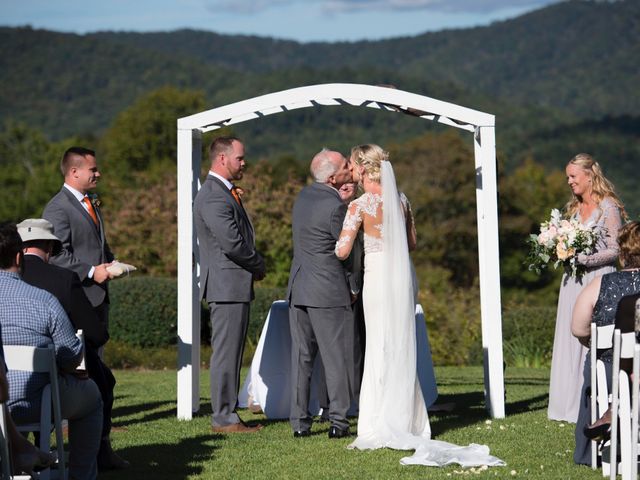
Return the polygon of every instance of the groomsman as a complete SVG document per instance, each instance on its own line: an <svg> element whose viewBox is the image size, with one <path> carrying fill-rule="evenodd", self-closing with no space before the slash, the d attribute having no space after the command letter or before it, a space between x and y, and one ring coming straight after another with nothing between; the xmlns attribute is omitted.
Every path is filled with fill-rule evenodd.
<svg viewBox="0 0 640 480"><path fill-rule="evenodd" d="M75 272L80 279L85 295L89 300L100 322L108 332L109 305L108 282L111 277L106 267L115 259L106 239L105 227L98 203L92 193L101 177L94 150L75 146L65 150L60 166L64 181L63 187L48 203L43 212L43 218L49 221L53 226L54 235L60 240L62 247L56 255L51 256L49 263ZM121 469L129 466L129 462L123 459L113 452L109 438L111 426L111 419L105 417L102 441L98 461L99 470ZM93 369L93 371L108 372L107 376L100 374L101 378L96 377L106 406L105 415L110 415L116 381L111 372L101 361L105 368ZM99 347L98 354L101 359L103 347Z"/></svg>
<svg viewBox="0 0 640 480"><path fill-rule="evenodd" d="M94 151L81 147L71 147L64 153L61 163L61 169L64 179L64 184L61 190L49 201L44 210L43 217L53 225L55 235L62 243L62 250L51 258L51 263L71 270L77 273L83 285L86 294L101 320L108 326L109 299L107 282L111 277L106 267L115 259L106 239L105 228L98 204L89 194L96 187L101 176Z"/></svg>
<svg viewBox="0 0 640 480"><path fill-rule="evenodd" d="M250 304L254 297L253 281L263 279L265 275L265 262L255 248L254 229L233 182L242 179L245 166L244 144L236 137L219 137L213 141L209 149L211 169L194 201L194 220L200 248L200 295L209 303L212 335L211 342L213 350L210 361L210 371L212 414L212 431L218 433L253 433L261 429L262 425L250 426L243 423L236 412L242 355L249 322Z"/></svg>
<svg viewBox="0 0 640 480"><path fill-rule="evenodd" d="M346 417L351 398L349 369L345 367L352 358L353 323L352 300L345 268L333 252L341 230L347 207L341 200L338 189L352 179L352 168L348 160L338 152L324 149L313 158L310 170L315 182L305 187L298 195L293 208L292 223L294 254L289 278L288 293L291 338L292 342L292 382L290 422L295 437L305 437L310 435L312 419L308 411L311 374L316 356L319 351L324 365L329 401L330 438L338 438L350 435L348 421Z"/></svg>

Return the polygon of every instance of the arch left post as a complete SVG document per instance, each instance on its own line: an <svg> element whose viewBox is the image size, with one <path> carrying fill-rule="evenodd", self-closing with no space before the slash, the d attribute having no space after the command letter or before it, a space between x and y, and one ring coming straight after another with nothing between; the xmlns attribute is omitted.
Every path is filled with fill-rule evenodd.
<svg viewBox="0 0 640 480"><path fill-rule="evenodd" d="M200 341L199 260L199 254L193 219L193 201L200 185L199 175L201 166L202 138L201 130L196 129L177 129L177 183L178 205L177 217L178 235L178 289L178 329L177 333L178 345L177 388L177 419L190 420L199 409Z"/></svg>

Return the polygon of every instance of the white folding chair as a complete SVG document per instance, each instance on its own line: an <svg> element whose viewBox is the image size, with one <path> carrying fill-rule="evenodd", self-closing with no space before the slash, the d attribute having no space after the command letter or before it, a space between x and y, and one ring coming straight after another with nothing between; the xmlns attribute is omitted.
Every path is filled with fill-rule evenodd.
<svg viewBox="0 0 640 480"><path fill-rule="evenodd" d="M638 429L640 425L638 419L639 410L640 368L640 346L636 343L634 347L633 372L632 393L631 434L631 456L630 460L631 466L631 471L630 475L632 479L636 479L638 472L638 461L637 463L639 449L638 448Z"/></svg>
<svg viewBox="0 0 640 480"><path fill-rule="evenodd" d="M10 442L7 431L7 421L6 419L8 414L5 403L0 403L0 455L2 464L0 470L0 477L3 480L31 480L33 476L26 474L22 475L12 475L11 471L12 469L12 465L10 453Z"/></svg>
<svg viewBox="0 0 640 480"><path fill-rule="evenodd" d="M620 369L620 359L633 359L635 347L635 331L622 333L618 328L614 333L614 340L612 380L611 425L611 459L617 458L618 448L620 452L620 470L623 480L631 479L632 447L631 418L631 396L629 382L629 375L625 371ZM617 462L611 462L610 479L615 480L617 472Z"/></svg>
<svg viewBox="0 0 640 480"><path fill-rule="evenodd" d="M82 345L82 358L80 363L76 369L82 371L86 371L86 367L85 358L86 360L85 351L85 338L84 333L82 329L80 329L76 331L76 336L80 341Z"/></svg>
<svg viewBox="0 0 640 480"><path fill-rule="evenodd" d="M595 323L591 323L590 365L591 387L591 423L594 423L600 416L604 414L609 407L609 395L607 383L605 367L603 362L597 359L597 350L607 349L613 347L613 337L614 325L609 325L597 327ZM595 440L591 442L591 463L593 470L597 469L597 459L600 454L601 442ZM609 475L609 463L602 459L603 476Z"/></svg>
<svg viewBox="0 0 640 480"><path fill-rule="evenodd" d="M5 405L2 401L0 404L0 444L1 472L3 480L11 480L11 462L9 452L8 439L6 421L6 414Z"/></svg>
<svg viewBox="0 0 640 480"><path fill-rule="evenodd" d="M8 370L14 370L38 373L48 373L50 381L43 389L41 399L40 422L16 425L19 432L39 432L40 437L39 448L46 453L51 450L50 440L52 424L55 431L56 447L58 460L57 467L57 478L67 480L66 471L60 399L57 368L54 346L49 344L47 348L41 348L29 346L4 345L4 357ZM40 472L40 478L46 480L51 479L51 468Z"/></svg>

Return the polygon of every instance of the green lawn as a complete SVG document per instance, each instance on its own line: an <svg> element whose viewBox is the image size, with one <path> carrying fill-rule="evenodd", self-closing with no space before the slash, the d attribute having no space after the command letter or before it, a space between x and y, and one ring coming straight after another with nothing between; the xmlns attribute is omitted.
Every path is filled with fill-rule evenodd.
<svg viewBox="0 0 640 480"><path fill-rule="evenodd" d="M456 407L452 413L432 415L431 426L435 438L460 444L477 443L489 445L493 454L505 460L508 465L479 472L453 467L439 469L421 466L400 466L399 461L406 453L392 450L361 452L345 449L350 440L328 440L326 424L315 424L312 437L294 440L287 421L270 421L246 411L240 412L244 420L261 420L266 426L260 433L247 435L220 435L211 433L209 421L208 372L204 370L201 380L201 411L192 421L177 421L176 416L176 371L117 371L116 401L114 411L114 425L127 427L129 431L113 433L113 446L133 464L127 471L104 473L100 479L153 479L296 478L342 478L346 479L393 478L451 478L461 476L480 478L532 478L577 479L601 478L601 474L586 467L575 466L572 461L573 425L547 421L546 414L548 382L548 369L506 369L507 418L490 421L484 408L482 368L478 367L452 368L436 368L440 396L438 402L455 402ZM351 425L355 431L355 418Z"/></svg>

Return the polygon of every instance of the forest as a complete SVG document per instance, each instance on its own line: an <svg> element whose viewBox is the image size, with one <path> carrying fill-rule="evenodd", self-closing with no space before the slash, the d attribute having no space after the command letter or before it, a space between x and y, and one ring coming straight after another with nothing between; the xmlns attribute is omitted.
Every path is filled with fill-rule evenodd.
<svg viewBox="0 0 640 480"><path fill-rule="evenodd" d="M537 345L518 336L524 328L552 337L559 272L551 270L539 276L528 270L526 239L549 214L550 208L560 208L570 199L563 168L573 155L585 151L595 156L617 188L632 219L640 213L636 171L640 154L639 77L636 58L640 58L640 3L629 1L607 2L568 1L486 27L447 31L373 42L303 44L269 38L230 36L191 30L151 33L103 32L75 35L22 27L0 29L0 222L40 216L45 203L62 185L58 164L65 147L78 144L96 149L103 178L98 188L111 246L120 259L139 266L141 275L176 278L176 119L249 97L297 86L331 82L387 85L496 114L502 294L508 357L518 358L518 349L526 349L529 362L548 363L550 338ZM420 300L425 306L435 357L445 363L476 363L480 362L474 150L469 135L410 116L369 109L318 107L260 119L215 132L238 135L246 142L249 168L241 185L246 192L245 204L254 221L259 250L265 254L269 272L261 287L285 287L292 253L290 215L294 197L308 180L307 168L312 155L324 146L347 152L353 144L377 142L390 152L400 187L411 201L416 219L419 243L413 258L420 281Z"/></svg>

